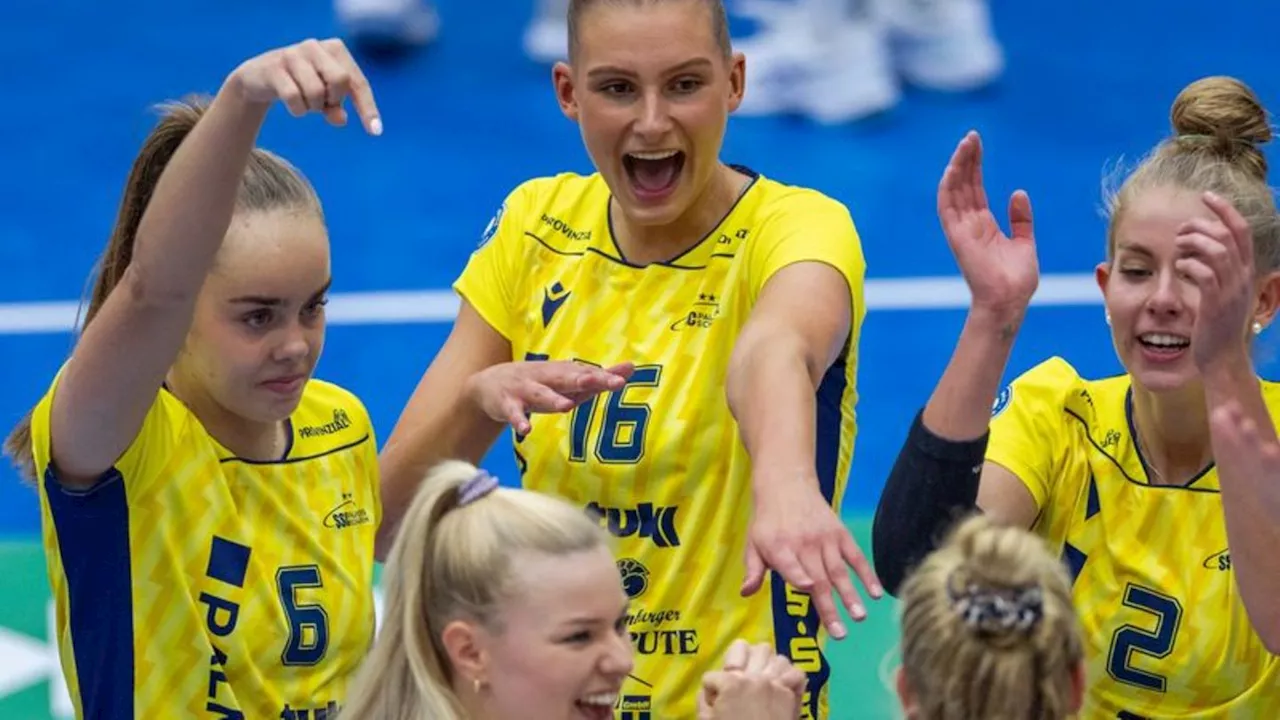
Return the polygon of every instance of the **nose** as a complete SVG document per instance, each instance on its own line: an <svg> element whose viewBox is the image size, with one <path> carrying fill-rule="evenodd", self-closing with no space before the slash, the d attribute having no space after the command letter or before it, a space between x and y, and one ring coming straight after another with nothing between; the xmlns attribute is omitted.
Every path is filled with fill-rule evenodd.
<svg viewBox="0 0 1280 720"><path fill-rule="evenodd" d="M1159 316L1169 317L1176 316L1185 310L1185 295L1190 285L1175 271L1160 273L1153 289L1146 302L1146 308L1149 313Z"/></svg>
<svg viewBox="0 0 1280 720"><path fill-rule="evenodd" d="M282 330L282 336L279 342L275 347L272 354L272 359L277 362L284 363L295 363L305 359L311 354L311 342L307 330L296 323L292 323L286 328Z"/></svg>
<svg viewBox="0 0 1280 720"><path fill-rule="evenodd" d="M623 678L634 669L634 649L629 632L615 634L612 641L601 659L599 667L602 673L611 677Z"/></svg>
<svg viewBox="0 0 1280 720"><path fill-rule="evenodd" d="M634 126L635 133L647 144L657 145L672 131L673 124L669 109L668 100L660 93L654 92L646 94L640 104L639 115Z"/></svg>

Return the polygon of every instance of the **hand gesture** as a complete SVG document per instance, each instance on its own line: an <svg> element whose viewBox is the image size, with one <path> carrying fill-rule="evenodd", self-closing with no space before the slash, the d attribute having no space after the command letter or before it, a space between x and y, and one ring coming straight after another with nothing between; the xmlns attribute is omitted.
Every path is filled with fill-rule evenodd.
<svg viewBox="0 0 1280 720"><path fill-rule="evenodd" d="M529 361L497 364L477 373L468 380L466 392L479 407L493 420L510 424L519 435L527 434L531 428L528 417L532 412L547 413L567 412L597 393L621 389L634 371L634 364L625 363L606 368L568 361Z"/></svg>
<svg viewBox="0 0 1280 720"><path fill-rule="evenodd" d="M816 478L805 478L800 485L775 479L755 484L757 488L777 488L777 492L759 489L754 499L753 512L746 545L746 577L741 591L743 595L752 595L763 586L766 568L772 568L790 585L808 594L832 637L842 640L846 632L832 596L833 589L838 592L851 618L858 622L866 618L866 610L850 579L847 567L852 567L873 598L881 598L883 590L870 564L838 515L821 495Z"/></svg>
<svg viewBox="0 0 1280 720"><path fill-rule="evenodd" d="M949 244L971 291L974 305L993 308L1022 310L1028 304L1038 285L1039 272L1034 240L1031 204L1028 195L1020 190L1014 193L1009 201L1010 236L1004 235L990 209L983 184L981 139L976 132L969 132L958 145L942 177L938 191L938 215Z"/></svg>
<svg viewBox="0 0 1280 720"><path fill-rule="evenodd" d="M1215 213L1216 219L1196 218L1184 223L1179 229L1175 244L1183 257L1175 261L1175 267L1198 287L1200 296L1191 345L1195 362L1203 373L1215 362L1231 358L1233 354L1247 354L1246 330L1253 301L1254 263L1252 231L1247 221L1229 202L1212 193L1205 193L1202 200Z"/></svg>
<svg viewBox="0 0 1280 720"><path fill-rule="evenodd" d="M735 640L727 654L723 670L705 674L698 700L699 720L793 720L799 717L806 684L806 675L793 666L787 658L776 654L768 644L748 645L744 640Z"/></svg>
<svg viewBox="0 0 1280 720"><path fill-rule="evenodd" d="M248 103L269 105L280 99L295 118L310 112L320 112L333 126L344 126L348 118L342 103L349 96L367 132L373 135L381 135L382 124L370 85L344 44L338 39L319 41L313 39L270 51L243 62L228 78L226 84Z"/></svg>

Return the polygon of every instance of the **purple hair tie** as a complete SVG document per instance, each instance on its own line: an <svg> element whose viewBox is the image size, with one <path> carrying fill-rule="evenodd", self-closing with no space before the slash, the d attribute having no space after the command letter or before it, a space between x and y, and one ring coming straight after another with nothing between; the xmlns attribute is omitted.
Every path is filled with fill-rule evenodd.
<svg viewBox="0 0 1280 720"><path fill-rule="evenodd" d="M460 507L468 505L489 494L499 487L498 478L481 469L477 474L463 484L459 490L458 506Z"/></svg>

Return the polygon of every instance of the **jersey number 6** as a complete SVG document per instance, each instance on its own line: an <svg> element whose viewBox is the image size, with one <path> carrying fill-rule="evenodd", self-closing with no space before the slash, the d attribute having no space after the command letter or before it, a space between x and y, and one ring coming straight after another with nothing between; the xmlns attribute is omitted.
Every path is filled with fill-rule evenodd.
<svg viewBox="0 0 1280 720"><path fill-rule="evenodd" d="M299 603L297 597L297 589L321 588L323 585L318 566L313 565L280 567L276 575L278 595L289 624L289 638L281 656L284 666L312 666L323 660L328 644L328 620L326 612L320 605Z"/></svg>
<svg viewBox="0 0 1280 720"><path fill-rule="evenodd" d="M1125 625L1118 628L1113 635L1107 662L1108 673L1118 682L1158 692L1165 692L1167 682L1165 677L1133 667L1130 663L1132 653L1138 653L1159 659L1167 657L1172 653L1183 610L1177 600L1150 589L1130 584L1126 587L1123 602L1126 607L1142 610L1156 617L1154 631L1132 625Z"/></svg>

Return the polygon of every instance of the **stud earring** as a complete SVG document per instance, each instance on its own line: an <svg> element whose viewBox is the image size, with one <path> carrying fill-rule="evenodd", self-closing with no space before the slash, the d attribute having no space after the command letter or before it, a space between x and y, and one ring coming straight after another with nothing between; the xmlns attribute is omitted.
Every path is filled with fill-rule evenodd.
<svg viewBox="0 0 1280 720"><path fill-rule="evenodd" d="M1257 335L1261 333L1263 329L1263 326L1261 322L1255 321L1252 326L1253 334Z"/></svg>
<svg viewBox="0 0 1280 720"><path fill-rule="evenodd" d="M1109 313L1110 312L1108 312L1104 314L1104 318L1107 325L1110 326L1111 324L1111 317Z"/></svg>

